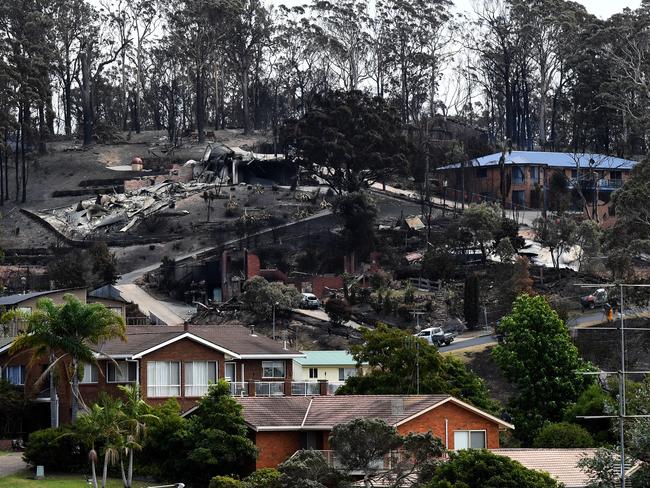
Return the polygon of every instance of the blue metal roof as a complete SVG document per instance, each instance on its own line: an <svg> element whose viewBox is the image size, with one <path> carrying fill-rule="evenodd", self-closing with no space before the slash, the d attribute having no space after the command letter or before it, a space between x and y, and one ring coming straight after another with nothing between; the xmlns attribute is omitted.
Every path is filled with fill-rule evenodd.
<svg viewBox="0 0 650 488"><path fill-rule="evenodd" d="M562 152L513 151L510 155L506 154L506 165L538 165L559 168L576 168L576 163L579 163L579 167L587 169L591 167L595 169L612 170L630 170L638 163L636 161L599 154L578 154ZM466 167L486 167L497 166L502 153L496 153L486 156L471 160L465 163ZM442 170L460 168L460 163L441 167ZM591 166L589 162L591 159L595 162Z"/></svg>

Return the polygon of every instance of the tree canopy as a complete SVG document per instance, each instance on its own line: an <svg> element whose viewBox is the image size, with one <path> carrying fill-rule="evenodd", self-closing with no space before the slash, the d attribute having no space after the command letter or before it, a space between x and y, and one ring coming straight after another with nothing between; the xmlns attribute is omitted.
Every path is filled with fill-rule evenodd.
<svg viewBox="0 0 650 488"><path fill-rule="evenodd" d="M519 463L503 456L496 455L486 450L471 449L450 453L450 460L439 465L430 481L423 486L427 488L558 488L562 486L548 474L526 468Z"/></svg>
<svg viewBox="0 0 650 488"><path fill-rule="evenodd" d="M417 389L417 364L419 364L420 393L446 393L468 401L479 407L495 411L495 404L489 397L485 383L459 361L451 356L440 354L435 347L430 345L422 339L412 337L409 333L380 323L375 330L362 329L363 343L350 346L350 351L358 364L367 363L372 367L370 372L361 376L349 377L344 385L337 390L337 394L414 394Z"/></svg>
<svg viewBox="0 0 650 488"><path fill-rule="evenodd" d="M581 373L589 370L590 366L582 358L570 338L568 328L551 307L545 298L541 296L520 295L514 302L512 312L501 319L500 326L506 340L494 348L492 354L505 376L516 385L517 390L511 404L514 422L517 427L517 436L529 444L546 421L561 421L566 408L574 403L591 381Z"/></svg>
<svg viewBox="0 0 650 488"><path fill-rule="evenodd" d="M407 141L403 135L399 116L386 100L379 97L372 97L360 91L345 92L335 91L316 96L312 109L296 122L291 122L284 130L286 139L285 144L295 149L295 155L304 167L312 174L324 180L336 193L351 192L358 192L370 183L384 179L392 172L401 167L406 168Z"/></svg>

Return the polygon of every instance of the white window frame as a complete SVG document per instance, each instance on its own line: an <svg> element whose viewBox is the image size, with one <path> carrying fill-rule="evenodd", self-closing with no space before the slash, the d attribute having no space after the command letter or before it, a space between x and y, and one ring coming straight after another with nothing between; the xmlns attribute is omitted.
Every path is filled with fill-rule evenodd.
<svg viewBox="0 0 650 488"><path fill-rule="evenodd" d="M319 372L317 367L312 367L314 368L309 368L309 378L312 379L318 379L318 376Z"/></svg>
<svg viewBox="0 0 650 488"><path fill-rule="evenodd" d="M99 369L96 364L88 363L83 363L83 368L84 374L79 380L79 385L93 384L97 384L99 377ZM86 381L86 377L89 372L90 374L90 381ZM94 371L96 380L93 381L93 371ZM128 370L127 373L128 376Z"/></svg>
<svg viewBox="0 0 650 488"><path fill-rule="evenodd" d="M276 361L262 361L262 379L285 379L287 374L286 367L286 362L282 360ZM276 376L275 374L276 366L282 364L282 372L283 372L282 376ZM273 372L273 376L265 376L265 369L267 369L270 368ZM271 366L266 366L269 365Z"/></svg>
<svg viewBox="0 0 650 488"><path fill-rule="evenodd" d="M17 386L25 386L26 373L27 374L25 365L6 365L2 370L2 378L11 384ZM14 368L19 368L20 374L20 380L18 383L14 383L10 382L7 371Z"/></svg>
<svg viewBox="0 0 650 488"><path fill-rule="evenodd" d="M454 436L454 450L456 451L460 449L456 445L456 434L465 434L467 437L467 443L468 447L463 449L476 449L487 448L487 431L483 429L474 429L470 430L455 430L453 434ZM471 442L471 433L483 433L484 447L472 447Z"/></svg>
<svg viewBox="0 0 650 488"><path fill-rule="evenodd" d="M232 361L228 361L224 363L224 379L227 381L236 383L237 381L237 363ZM233 370L234 374L232 379L225 375L229 366L231 366L232 365Z"/></svg>
<svg viewBox="0 0 650 488"><path fill-rule="evenodd" d="M113 384L121 384L138 383L138 361L132 360L118 360L114 362L110 361L107 361L106 372L106 382ZM111 366L117 368L121 368L120 364L124 364L126 373L126 380L110 380L110 370ZM135 363L135 378L132 380L128 378L129 370L128 363ZM115 369L115 374L119 370Z"/></svg>
<svg viewBox="0 0 650 488"><path fill-rule="evenodd" d="M163 398L180 397L182 392L181 387L181 378L182 374L180 361L147 361L147 398ZM150 365L166 364L168 368L172 364L178 364L177 372L178 370L177 384L172 383L165 385L152 384L150 374ZM150 394L150 389L161 388L159 387L173 388L177 388L177 393L168 395L156 395L154 389L154 394ZM172 380L170 373L170 380Z"/></svg>
<svg viewBox="0 0 650 488"><path fill-rule="evenodd" d="M339 367L338 370L339 381L345 381L350 377L354 377L358 376L358 371L356 367ZM354 372L354 374L350 374L346 374L346 370L349 373L352 369Z"/></svg>
<svg viewBox="0 0 650 488"><path fill-rule="evenodd" d="M185 397L194 397L198 398L203 396L207 393L209 385L217 382L219 377L219 368L218 361L214 360L206 360L204 361L188 361L184 362L183 367L184 368L183 373L184 382L183 389ZM213 381L208 378L208 383L204 385L202 384L191 384L187 383L187 378L188 364L191 368L195 363L204 363L208 364L208 377L209 375L209 364L214 364L215 377ZM188 388L203 388L204 386L205 390L203 393L199 394L188 393Z"/></svg>

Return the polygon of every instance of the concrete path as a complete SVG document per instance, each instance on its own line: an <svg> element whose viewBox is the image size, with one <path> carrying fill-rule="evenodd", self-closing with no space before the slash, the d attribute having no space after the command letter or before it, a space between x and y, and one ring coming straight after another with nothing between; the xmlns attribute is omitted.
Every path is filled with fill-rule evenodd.
<svg viewBox="0 0 650 488"><path fill-rule="evenodd" d="M164 302L153 297L144 290L135 284L119 284L114 287L119 290L122 297L129 302L137 304L140 311L151 318L155 317L156 321L169 326L182 325L185 319L176 313Z"/></svg>
<svg viewBox="0 0 650 488"><path fill-rule="evenodd" d="M14 453L13 452L5 455L0 455L0 478L7 476L13 475L24 470L28 468L28 466L22 459L22 453L18 452Z"/></svg>

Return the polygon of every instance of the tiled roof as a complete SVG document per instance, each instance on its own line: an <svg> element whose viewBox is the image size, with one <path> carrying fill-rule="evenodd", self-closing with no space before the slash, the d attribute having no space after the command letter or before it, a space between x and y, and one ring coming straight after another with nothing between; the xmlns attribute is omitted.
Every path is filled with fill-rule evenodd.
<svg viewBox="0 0 650 488"><path fill-rule="evenodd" d="M283 427L326 428L358 418L380 418L392 426L437 405L451 397L447 395L330 395L310 397L238 397L237 401L244 407L244 416L247 423L255 428L262 430Z"/></svg>
<svg viewBox="0 0 650 488"><path fill-rule="evenodd" d="M188 334L190 339L206 341L215 346L232 352L240 356L274 356L301 357L301 352L282 348L283 344L262 335L252 335L247 327L236 325L222 325L220 326L189 326L188 331L184 331L183 327L169 326L127 326L127 342L116 339L106 342L96 350L101 353L114 356L131 356L140 354L167 342L177 340Z"/></svg>
<svg viewBox="0 0 650 488"><path fill-rule="evenodd" d="M588 481L588 475L577 466L578 461L584 457L592 457L597 449L524 449L496 449L491 451L495 454L505 456L517 461L527 468L547 472L554 478L565 485L566 488L581 488L585 487Z"/></svg>
<svg viewBox="0 0 650 488"><path fill-rule="evenodd" d="M245 420L248 424L254 427L262 426L269 427L286 427L299 428L302 424L307 410L311 401L311 397L297 396L286 396L284 397L236 397L236 399L243 407L243 412Z"/></svg>
<svg viewBox="0 0 650 488"><path fill-rule="evenodd" d="M599 154L579 154L556 152L514 151L510 154L506 154L505 165L541 165L559 168L576 168L576 159L581 168L590 168L590 159L594 160L593 169L616 170L631 170L637 163L637 161L630 160ZM465 167L484 167L497 166L502 153L496 153L490 155L474 159L465 163ZM459 168L461 164L453 164L439 168L443 170Z"/></svg>
<svg viewBox="0 0 650 488"><path fill-rule="evenodd" d="M346 351L302 351L305 357L294 360L299 364L303 366L356 366L356 362L351 354Z"/></svg>

